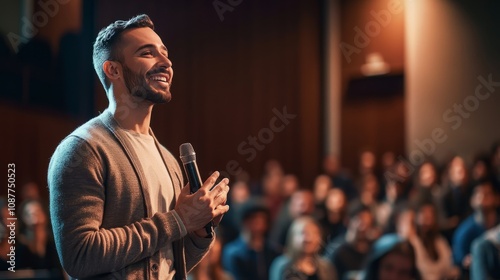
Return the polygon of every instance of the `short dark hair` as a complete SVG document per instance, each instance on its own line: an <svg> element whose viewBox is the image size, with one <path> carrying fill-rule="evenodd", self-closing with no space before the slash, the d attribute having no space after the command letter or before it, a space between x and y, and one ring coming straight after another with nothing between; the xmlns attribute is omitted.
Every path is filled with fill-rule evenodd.
<svg viewBox="0 0 500 280"><path fill-rule="evenodd" d="M109 88L109 83L104 72L102 65L107 60L111 60L122 61L122 57L117 53L116 46L120 39L122 33L126 30L144 27L148 27L154 30L154 25L149 16L145 14L140 14L126 21L122 20L118 20L104 28L100 30L94 43L93 48L93 62L94 68L99 78L105 89Z"/></svg>
<svg viewBox="0 0 500 280"><path fill-rule="evenodd" d="M410 259L412 263L411 273L413 277L413 279L418 280L422 279L421 275L416 265L415 249L409 241L402 238L395 234L387 234L380 237L372 246L370 253L367 257L362 279L365 280L369 280L378 279L381 261L388 255L392 253L395 253Z"/></svg>
<svg viewBox="0 0 500 280"><path fill-rule="evenodd" d="M263 213L267 216L268 220L270 217L270 213L269 209L265 204L264 202L259 199L255 198L250 198L245 202L241 205L240 212L239 210L240 223L243 223L253 217L255 214L259 213Z"/></svg>
<svg viewBox="0 0 500 280"><path fill-rule="evenodd" d="M472 190L474 194L476 190L481 187L488 186L490 187L495 195L497 195L499 191L498 190L493 183L489 178L484 178L475 183Z"/></svg>

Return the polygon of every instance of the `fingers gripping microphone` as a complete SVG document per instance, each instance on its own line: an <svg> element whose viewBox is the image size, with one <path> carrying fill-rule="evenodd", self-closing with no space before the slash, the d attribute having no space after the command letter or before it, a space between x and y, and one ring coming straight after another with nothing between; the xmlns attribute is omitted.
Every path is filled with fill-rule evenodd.
<svg viewBox="0 0 500 280"><path fill-rule="evenodd" d="M190 187L190 193L194 193L199 190L202 185L202 183L198 168L196 162L196 154L191 144L189 143L182 143L179 148L180 152L180 158L184 166L184 169L188 179ZM212 235L212 222L210 222L204 227L208 235Z"/></svg>

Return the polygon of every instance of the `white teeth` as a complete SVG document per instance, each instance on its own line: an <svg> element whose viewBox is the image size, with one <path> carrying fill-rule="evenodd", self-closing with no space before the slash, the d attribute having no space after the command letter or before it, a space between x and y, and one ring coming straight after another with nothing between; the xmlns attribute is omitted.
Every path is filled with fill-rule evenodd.
<svg viewBox="0 0 500 280"><path fill-rule="evenodd" d="M164 77L162 76L152 76L151 79L153 80L165 82L168 80Z"/></svg>

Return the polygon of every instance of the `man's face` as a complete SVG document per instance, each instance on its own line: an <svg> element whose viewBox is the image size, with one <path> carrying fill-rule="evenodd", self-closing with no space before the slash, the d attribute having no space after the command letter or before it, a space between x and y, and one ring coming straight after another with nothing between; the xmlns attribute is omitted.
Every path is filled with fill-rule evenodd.
<svg viewBox="0 0 500 280"><path fill-rule="evenodd" d="M315 254L320 250L322 241L322 237L320 228L313 223L309 222L305 222L303 225L295 229L293 236L293 246L303 253L308 254Z"/></svg>
<svg viewBox="0 0 500 280"><path fill-rule="evenodd" d="M252 214L245 222L244 220L245 227L250 231L252 235L259 236L263 235L267 232L268 228L268 215L264 212L259 212Z"/></svg>
<svg viewBox="0 0 500 280"><path fill-rule="evenodd" d="M172 64L168 57L168 52L161 39L152 29L146 27L142 28L137 28L125 31L122 36L118 46L122 46L121 52L123 71L123 81L126 87L132 96L149 101L154 104L167 102L171 100L170 88L173 76Z"/></svg>
<svg viewBox="0 0 500 280"><path fill-rule="evenodd" d="M471 200L472 207L477 210L494 209L497 207L497 196L493 189L494 188L491 183L484 183L475 187Z"/></svg>

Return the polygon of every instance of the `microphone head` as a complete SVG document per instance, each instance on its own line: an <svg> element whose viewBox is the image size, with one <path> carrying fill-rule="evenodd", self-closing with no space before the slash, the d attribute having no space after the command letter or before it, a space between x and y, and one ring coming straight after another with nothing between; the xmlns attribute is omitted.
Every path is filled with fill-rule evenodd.
<svg viewBox="0 0 500 280"><path fill-rule="evenodd" d="M191 143L184 143L179 146L180 153L180 158L183 164L184 164L195 161L196 159L196 154L193 147L192 147Z"/></svg>

